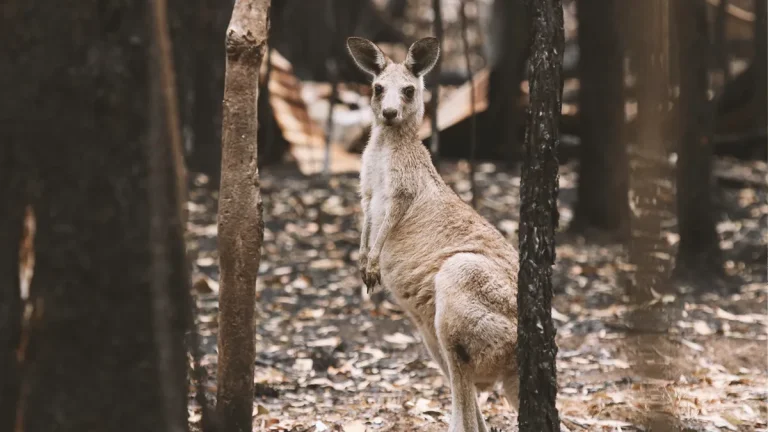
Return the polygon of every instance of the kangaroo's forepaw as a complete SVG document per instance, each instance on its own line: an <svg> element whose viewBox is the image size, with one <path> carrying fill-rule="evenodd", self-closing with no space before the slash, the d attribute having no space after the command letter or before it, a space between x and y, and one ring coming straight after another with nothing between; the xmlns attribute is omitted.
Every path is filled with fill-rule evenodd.
<svg viewBox="0 0 768 432"><path fill-rule="evenodd" d="M367 254L361 253L359 259L358 268L361 278L365 284L369 293L372 288L368 283L367 269L368 265L368 261Z"/></svg>
<svg viewBox="0 0 768 432"><path fill-rule="evenodd" d="M378 259L373 259L368 262L366 267L363 269L361 269L361 273L363 280L367 287L369 293L374 289L376 285L381 283L381 277L379 267Z"/></svg>

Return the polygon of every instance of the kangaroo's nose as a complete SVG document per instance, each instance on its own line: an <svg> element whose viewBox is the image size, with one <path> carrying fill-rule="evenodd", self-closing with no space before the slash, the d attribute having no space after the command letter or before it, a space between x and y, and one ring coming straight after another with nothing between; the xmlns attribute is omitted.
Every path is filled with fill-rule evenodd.
<svg viewBox="0 0 768 432"><path fill-rule="evenodd" d="M397 115L397 110L395 109L384 109L382 112L384 118L388 120L390 120L394 119Z"/></svg>

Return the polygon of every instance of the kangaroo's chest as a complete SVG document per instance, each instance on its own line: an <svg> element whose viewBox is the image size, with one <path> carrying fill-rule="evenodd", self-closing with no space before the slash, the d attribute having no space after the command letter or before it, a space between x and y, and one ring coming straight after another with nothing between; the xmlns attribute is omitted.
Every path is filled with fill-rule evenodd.
<svg viewBox="0 0 768 432"><path fill-rule="evenodd" d="M391 199L390 184L390 168L392 156L389 149L376 146L365 150L361 172L361 187L364 194L370 196L371 200L367 216L371 218L371 225L370 242L372 244L376 237Z"/></svg>

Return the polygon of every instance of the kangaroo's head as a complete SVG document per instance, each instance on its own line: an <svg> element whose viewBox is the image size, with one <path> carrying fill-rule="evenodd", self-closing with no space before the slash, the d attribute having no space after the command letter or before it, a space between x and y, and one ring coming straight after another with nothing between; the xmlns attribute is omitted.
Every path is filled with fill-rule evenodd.
<svg viewBox="0 0 768 432"><path fill-rule="evenodd" d="M353 37L347 39L347 47L352 57L361 70L373 76L373 93L371 104L376 125L381 125L385 127L395 127L406 121L419 123L423 117L424 106L423 97L424 84L423 76L433 68L439 56L439 47L437 39L433 37L424 38L412 44L403 63L396 63L386 57L380 49L372 42L366 39Z"/></svg>

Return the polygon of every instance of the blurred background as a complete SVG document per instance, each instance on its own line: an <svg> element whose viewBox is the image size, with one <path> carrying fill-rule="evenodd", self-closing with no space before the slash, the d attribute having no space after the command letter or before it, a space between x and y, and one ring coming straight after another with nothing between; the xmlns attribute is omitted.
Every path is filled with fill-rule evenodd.
<svg viewBox="0 0 768 432"><path fill-rule="evenodd" d="M167 374L188 387L184 427L199 431L206 397L211 404L217 391L219 262L217 228L225 58L224 39L234 2L226 0L168 0L167 7L114 0L90 0L67 6L32 0L9 0L0 9L0 251L0 430L158 430L164 384L156 381L165 345L175 368ZM565 37L559 149L559 223L552 313L557 329L560 416L567 430L643 430L650 410L668 418L677 430L762 430L768 426L766 289L768 253L767 41L765 0L563 0ZM445 181L517 246L520 176L528 99L529 17L523 0L271 0L268 51L260 68L257 140L265 229L256 293L256 362L253 429L276 431L435 431L447 428L450 391L401 310L386 292L365 293L357 269L360 215L357 175L371 125L369 78L356 68L346 51L347 36L368 37L395 61L403 60L409 44L424 36L441 35L441 65L426 78L426 115L420 133ZM482 392L481 404L491 426L514 431L517 423L500 392ZM158 331L155 293L166 291L167 328ZM178 115L165 117L159 94L172 87ZM192 266L184 262L184 244Z"/></svg>

